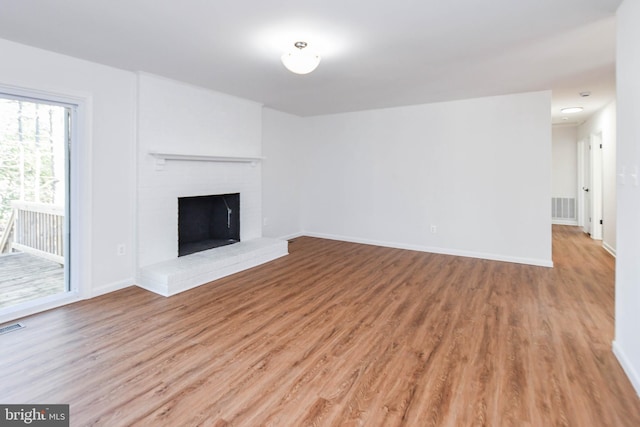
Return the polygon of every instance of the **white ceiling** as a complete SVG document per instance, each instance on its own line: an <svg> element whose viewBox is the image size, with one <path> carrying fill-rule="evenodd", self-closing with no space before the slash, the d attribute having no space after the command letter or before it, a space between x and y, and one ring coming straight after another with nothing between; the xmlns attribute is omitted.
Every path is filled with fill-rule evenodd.
<svg viewBox="0 0 640 427"><path fill-rule="evenodd" d="M257 101L271 108L303 116L552 89L554 122L563 122L559 109L565 106L584 106L586 112L572 116L568 122L579 122L615 97L615 10L622 0L297 0L19 0L0 0L0 37L127 70L149 72ZM318 70L303 77L286 71L280 62L280 55L298 40L305 41L323 57ZM592 97L580 98L580 91L592 91Z"/></svg>

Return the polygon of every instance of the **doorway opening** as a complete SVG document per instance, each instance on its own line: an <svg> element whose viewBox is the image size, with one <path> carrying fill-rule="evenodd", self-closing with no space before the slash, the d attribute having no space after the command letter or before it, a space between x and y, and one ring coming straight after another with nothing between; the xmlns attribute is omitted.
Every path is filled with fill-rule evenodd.
<svg viewBox="0 0 640 427"><path fill-rule="evenodd" d="M578 200L578 223L583 229L584 233L588 234L592 238L596 240L602 240L603 236L603 166L602 143L602 133L595 133L585 140L579 141L578 146L578 168L579 192L580 196Z"/></svg>

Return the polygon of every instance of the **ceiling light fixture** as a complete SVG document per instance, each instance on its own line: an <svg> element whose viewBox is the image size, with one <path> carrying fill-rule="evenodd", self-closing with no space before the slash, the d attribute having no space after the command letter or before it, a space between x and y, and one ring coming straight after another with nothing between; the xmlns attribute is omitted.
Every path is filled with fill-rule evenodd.
<svg viewBox="0 0 640 427"><path fill-rule="evenodd" d="M583 111L583 108L581 107L568 107L570 108L565 108L561 109L561 112L565 114L569 114L576 113Z"/></svg>
<svg viewBox="0 0 640 427"><path fill-rule="evenodd" d="M283 65L290 71L297 74L307 74L316 69L320 61L320 56L309 51L303 50L307 47L307 43L303 41L299 41L293 44L296 49L292 51L283 54L281 58Z"/></svg>

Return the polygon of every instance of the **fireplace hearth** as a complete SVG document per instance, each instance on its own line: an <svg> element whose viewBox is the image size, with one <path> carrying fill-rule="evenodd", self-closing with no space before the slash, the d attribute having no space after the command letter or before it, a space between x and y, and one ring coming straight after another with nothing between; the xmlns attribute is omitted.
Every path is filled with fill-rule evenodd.
<svg viewBox="0 0 640 427"><path fill-rule="evenodd" d="M232 244L240 241L240 193L187 197L178 198L178 256L183 256L213 248Z"/></svg>

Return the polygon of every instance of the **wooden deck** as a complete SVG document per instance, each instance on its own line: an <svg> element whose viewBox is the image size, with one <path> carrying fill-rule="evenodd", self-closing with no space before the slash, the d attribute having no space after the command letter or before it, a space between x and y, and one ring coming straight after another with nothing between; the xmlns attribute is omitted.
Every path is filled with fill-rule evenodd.
<svg viewBox="0 0 640 427"><path fill-rule="evenodd" d="M64 291L64 268L59 263L26 253L19 252L0 255L0 309Z"/></svg>

